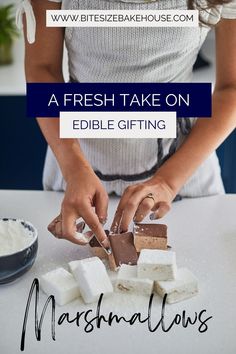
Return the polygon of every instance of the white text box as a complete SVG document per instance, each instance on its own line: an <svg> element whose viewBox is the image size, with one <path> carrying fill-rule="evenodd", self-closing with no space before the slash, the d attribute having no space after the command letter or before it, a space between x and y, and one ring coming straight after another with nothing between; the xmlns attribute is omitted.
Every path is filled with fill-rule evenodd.
<svg viewBox="0 0 236 354"><path fill-rule="evenodd" d="M60 112L60 138L176 138L176 112Z"/></svg>
<svg viewBox="0 0 236 354"><path fill-rule="evenodd" d="M46 23L47 27L195 27L199 26L199 10L179 10L174 9L170 10L46 10Z"/></svg>

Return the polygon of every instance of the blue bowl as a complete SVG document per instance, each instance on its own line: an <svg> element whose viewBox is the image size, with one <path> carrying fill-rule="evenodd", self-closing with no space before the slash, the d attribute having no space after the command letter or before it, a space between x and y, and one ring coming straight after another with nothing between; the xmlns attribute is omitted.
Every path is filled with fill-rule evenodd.
<svg viewBox="0 0 236 354"><path fill-rule="evenodd" d="M30 240L29 244L24 248L16 252L0 256L0 284L4 284L13 281L22 275L31 268L36 258L38 247L38 234L36 228L30 223L26 221L20 219L6 218L1 218L0 222L6 222L13 221L22 225L25 229L25 233L29 236Z"/></svg>

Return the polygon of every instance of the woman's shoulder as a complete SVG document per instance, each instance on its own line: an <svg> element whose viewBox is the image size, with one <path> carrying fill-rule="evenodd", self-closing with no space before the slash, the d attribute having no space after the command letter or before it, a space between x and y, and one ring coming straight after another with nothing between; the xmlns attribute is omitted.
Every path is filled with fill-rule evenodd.
<svg viewBox="0 0 236 354"><path fill-rule="evenodd" d="M236 0L231 0L231 1L223 5L221 16L222 18L235 19L236 19Z"/></svg>
<svg viewBox="0 0 236 354"><path fill-rule="evenodd" d="M209 9L202 8L204 9L200 10L201 17L203 21L211 25L215 25L222 19L236 19L236 0L231 0L226 3L212 7L209 12ZM204 4L207 3L207 2L208 1L204 0Z"/></svg>

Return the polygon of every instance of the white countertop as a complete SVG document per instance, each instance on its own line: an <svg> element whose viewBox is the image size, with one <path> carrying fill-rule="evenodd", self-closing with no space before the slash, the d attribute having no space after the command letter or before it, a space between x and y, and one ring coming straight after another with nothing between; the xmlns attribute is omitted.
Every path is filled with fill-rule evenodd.
<svg viewBox="0 0 236 354"><path fill-rule="evenodd" d="M178 266L187 266L199 279L200 292L198 296L177 304L167 305L166 310L166 325L170 324L176 314L186 310L186 315L193 318L195 312L205 309L207 313L202 317L214 316L207 322L208 330L200 335L198 331L199 323L184 329L181 325L175 326L166 334L160 329L153 333L149 332L145 323L132 326L119 324L109 327L103 323L101 329L97 329L88 335L83 332L83 321L78 328L74 322L70 324L57 325L58 318L64 312L69 312L71 318L75 318L77 312L85 310L91 307L84 305L80 299L62 307L56 306L56 341L51 340L50 329L50 311L45 315L42 333L42 339L39 343L34 336L34 329L33 302L30 310L26 333L25 353L89 354L87 353L100 354L146 353L185 354L236 354L236 348L236 279L235 275L236 265L236 195L226 195L213 197L183 200L174 204L172 210L162 221L168 224L169 234L169 243L176 252ZM5 354L13 354L20 353L20 339L26 303L32 281L47 271L60 266L67 266L67 262L89 255L89 249L74 245L64 240L57 240L47 232L46 225L59 211L62 194L52 192L0 191L0 217L19 217L29 220L37 227L39 234L39 247L37 259L31 270L18 280L10 284L0 286L0 353ZM109 298L104 300L101 312L113 311L121 314L139 312L146 314L149 298L116 294ZM152 312L154 325L160 319L161 299L156 295ZM112 199L110 203L108 227L118 199ZM40 291L39 313L40 315L47 296Z"/></svg>

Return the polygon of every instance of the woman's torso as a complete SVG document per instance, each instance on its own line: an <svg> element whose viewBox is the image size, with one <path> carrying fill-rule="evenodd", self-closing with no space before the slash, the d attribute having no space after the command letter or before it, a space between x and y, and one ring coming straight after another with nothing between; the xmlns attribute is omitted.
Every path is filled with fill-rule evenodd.
<svg viewBox="0 0 236 354"><path fill-rule="evenodd" d="M187 82L191 80L192 68L200 48L209 30L207 27L194 27L190 28L178 27L169 28L161 27L111 28L66 28L65 39L69 57L69 71L72 79L79 82ZM85 155L103 182L109 192L115 192L120 195L129 184L150 178L166 157L174 153L189 132L196 119L192 118L187 120L179 120L177 128L178 139L80 139L80 143ZM85 10L92 9L107 10L118 9L122 10L133 9L153 10L168 9L187 9L186 0L166 0L146 3L135 3L106 0L63 0L63 8ZM59 171L57 171L54 186L64 188L63 181ZM49 154L47 165L53 164L53 157ZM203 190L198 190L198 194L205 194ZM50 169L56 171L54 160L54 167ZM45 173L47 179L49 174Z"/></svg>
<svg viewBox="0 0 236 354"><path fill-rule="evenodd" d="M66 43L69 53L69 69L71 77L80 82L169 82L176 81L183 82L191 80L192 67L196 59L197 54L209 30L207 27L195 27L191 28L177 27L168 28L164 27L153 27L117 28L113 27L107 28L90 28L67 28L65 37ZM186 0L164 0L152 2L143 1L143 3L126 2L106 0L65 0L62 7L68 9L90 10L148 10L187 9Z"/></svg>

